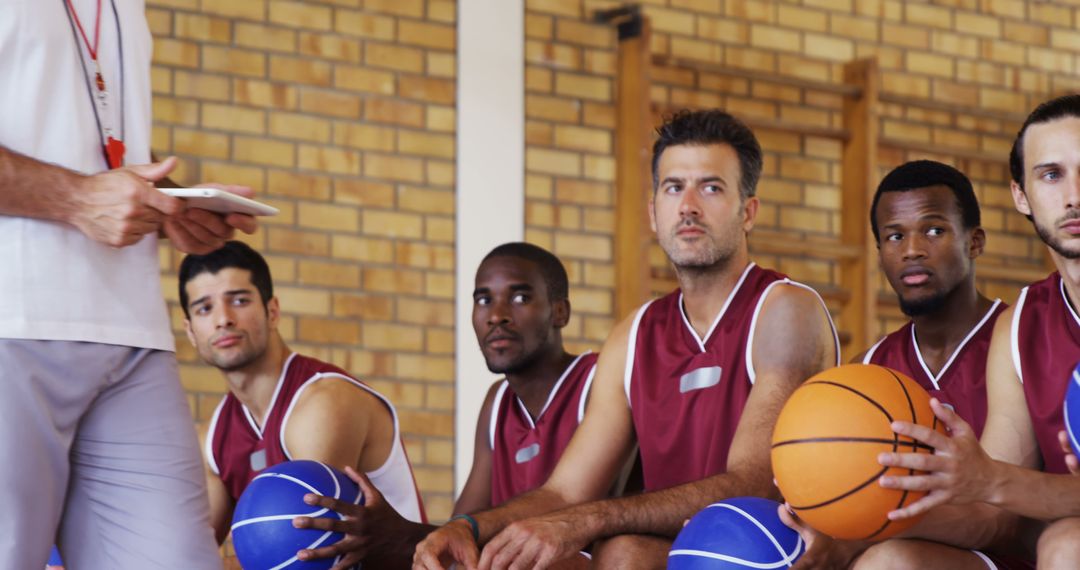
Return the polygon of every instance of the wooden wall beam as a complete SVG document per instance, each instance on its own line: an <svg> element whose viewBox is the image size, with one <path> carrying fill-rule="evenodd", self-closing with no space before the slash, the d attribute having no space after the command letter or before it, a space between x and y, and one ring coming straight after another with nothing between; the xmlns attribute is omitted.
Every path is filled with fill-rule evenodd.
<svg viewBox="0 0 1080 570"><path fill-rule="evenodd" d="M841 169L842 179L841 239L845 244L862 247L863 255L841 261L841 285L850 292L850 299L838 319L840 328L848 333L850 340L845 349L844 361L868 347L875 338L877 330L877 253L868 224L868 212L876 185L879 130L878 112L879 106L879 73L876 59L871 58L850 62L844 66L844 83L859 88L859 97L845 97L843 108L844 129L851 135L843 144Z"/></svg>
<svg viewBox="0 0 1080 570"><path fill-rule="evenodd" d="M614 241L615 255L615 315L617 319L623 319L650 296L649 246L653 240L648 221L647 200L652 189L651 156L651 133L653 128L650 98L651 77L650 38L651 31L649 19L639 11L618 22L619 32L616 97L616 181L615 204L616 225Z"/></svg>

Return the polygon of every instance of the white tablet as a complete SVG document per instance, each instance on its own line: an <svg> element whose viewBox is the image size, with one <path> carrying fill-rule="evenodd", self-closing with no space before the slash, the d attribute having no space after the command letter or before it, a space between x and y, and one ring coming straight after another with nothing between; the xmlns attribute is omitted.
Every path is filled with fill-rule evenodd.
<svg viewBox="0 0 1080 570"><path fill-rule="evenodd" d="M241 213L256 216L271 216L280 213L277 208L228 192L214 188L158 188L163 192L171 196L184 199L189 207L203 209L219 213Z"/></svg>

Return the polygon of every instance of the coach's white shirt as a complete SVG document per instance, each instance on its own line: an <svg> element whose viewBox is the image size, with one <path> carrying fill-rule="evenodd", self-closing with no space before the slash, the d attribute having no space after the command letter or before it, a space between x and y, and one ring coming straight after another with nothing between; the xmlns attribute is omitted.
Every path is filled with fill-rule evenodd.
<svg viewBox="0 0 1080 570"><path fill-rule="evenodd" d="M156 237L151 234L133 246L117 249L90 240L72 226L61 223L0 215L0 338L83 341L174 351L174 343L160 285ZM0 0L0 145L35 158L87 174L107 169L81 59L87 48L74 38L62 0ZM151 118L149 72L152 44L142 0L102 0L99 58L108 89L114 125L119 126L120 63L122 58L125 164L149 163ZM97 0L72 0L92 42ZM122 34L123 58L119 56L115 5Z"/></svg>

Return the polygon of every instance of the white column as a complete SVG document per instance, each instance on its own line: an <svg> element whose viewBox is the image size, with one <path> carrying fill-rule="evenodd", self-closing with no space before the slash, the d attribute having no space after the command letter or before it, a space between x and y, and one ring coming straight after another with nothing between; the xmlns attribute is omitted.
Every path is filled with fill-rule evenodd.
<svg viewBox="0 0 1080 570"><path fill-rule="evenodd" d="M456 299L455 492L460 493L471 467L476 422L486 390L496 377L488 371L479 349L471 323L472 294L475 271L484 255L499 243L522 240L524 235L524 0L460 0L458 8L458 95L456 217Z"/></svg>

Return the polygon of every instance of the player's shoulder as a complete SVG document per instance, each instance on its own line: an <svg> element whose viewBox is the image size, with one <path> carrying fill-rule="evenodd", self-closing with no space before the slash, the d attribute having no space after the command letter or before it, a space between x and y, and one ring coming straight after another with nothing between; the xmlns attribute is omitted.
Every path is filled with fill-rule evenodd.
<svg viewBox="0 0 1080 570"><path fill-rule="evenodd" d="M815 311L820 311L823 306L823 300L816 290L809 286L795 281L785 279L770 282L762 293L761 310L762 314L780 314L785 317L790 316L805 315Z"/></svg>
<svg viewBox="0 0 1080 570"><path fill-rule="evenodd" d="M307 413L331 413L335 411L349 410L354 411L372 406L382 406L381 400L371 391L363 388L357 380L343 374L335 373L323 373L312 377L297 395L294 405L294 413L300 411Z"/></svg>

